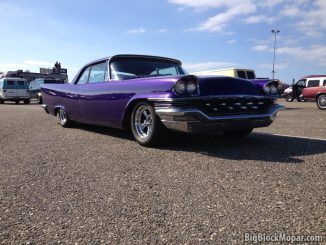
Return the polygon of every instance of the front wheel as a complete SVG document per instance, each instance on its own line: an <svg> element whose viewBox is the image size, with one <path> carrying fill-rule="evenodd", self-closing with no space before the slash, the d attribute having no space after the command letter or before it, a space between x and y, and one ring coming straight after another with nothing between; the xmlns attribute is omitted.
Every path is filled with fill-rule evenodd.
<svg viewBox="0 0 326 245"><path fill-rule="evenodd" d="M17 100L15 102L16 104L20 104L18 103L21 101Z"/></svg>
<svg viewBox="0 0 326 245"><path fill-rule="evenodd" d="M292 95L290 94L289 94L285 96L285 100L288 102L292 102L294 99Z"/></svg>
<svg viewBox="0 0 326 245"><path fill-rule="evenodd" d="M158 117L155 113L154 107L149 104L145 102L138 102L134 107L131 116L131 127L132 133L136 141L140 144L144 146L152 146L158 143L158 142L162 136L163 125Z"/></svg>
<svg viewBox="0 0 326 245"><path fill-rule="evenodd" d="M24 100L24 104L30 104L30 100Z"/></svg>
<svg viewBox="0 0 326 245"><path fill-rule="evenodd" d="M233 137L244 137L250 134L253 130L253 128L246 128L245 129L241 129L233 130L225 131L222 133L226 136Z"/></svg>
<svg viewBox="0 0 326 245"><path fill-rule="evenodd" d="M0 99L0 104L4 104L4 100Z"/></svg>
<svg viewBox="0 0 326 245"><path fill-rule="evenodd" d="M72 126L72 122L69 118L66 112L63 108L60 108L58 113L60 125L63 127L70 127Z"/></svg>
<svg viewBox="0 0 326 245"><path fill-rule="evenodd" d="M326 110L326 94L321 94L323 95L319 95L316 101L318 108L322 110Z"/></svg>

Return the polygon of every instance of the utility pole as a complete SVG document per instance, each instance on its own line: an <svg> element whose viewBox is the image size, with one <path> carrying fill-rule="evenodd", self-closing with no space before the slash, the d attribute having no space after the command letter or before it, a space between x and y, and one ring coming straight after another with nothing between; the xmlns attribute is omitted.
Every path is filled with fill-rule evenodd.
<svg viewBox="0 0 326 245"><path fill-rule="evenodd" d="M273 63L272 78L274 81L275 73L275 63L276 47L276 38L278 33L280 33L280 30L276 30L274 29L271 31L274 35L274 50Z"/></svg>

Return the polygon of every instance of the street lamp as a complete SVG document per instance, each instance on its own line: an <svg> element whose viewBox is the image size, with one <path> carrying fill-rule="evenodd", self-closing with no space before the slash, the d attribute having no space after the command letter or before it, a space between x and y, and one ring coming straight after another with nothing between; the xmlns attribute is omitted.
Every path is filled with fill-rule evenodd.
<svg viewBox="0 0 326 245"><path fill-rule="evenodd" d="M276 46L276 37L279 32L280 34L280 30L273 30L275 29L271 30L271 31L274 35L274 50L273 63L272 78L274 81L275 71L275 62Z"/></svg>

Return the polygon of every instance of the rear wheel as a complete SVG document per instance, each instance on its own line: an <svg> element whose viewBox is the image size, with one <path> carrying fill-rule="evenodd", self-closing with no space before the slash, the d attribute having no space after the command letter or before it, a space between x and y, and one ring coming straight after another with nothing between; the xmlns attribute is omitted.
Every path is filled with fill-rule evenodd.
<svg viewBox="0 0 326 245"><path fill-rule="evenodd" d="M158 117L155 113L154 107L149 104L145 102L140 102L135 105L132 112L131 117L131 127L132 133L136 141L140 144L144 146L152 146L158 143L158 142L162 136L163 125Z"/></svg>
<svg viewBox="0 0 326 245"><path fill-rule="evenodd" d="M24 104L30 104L30 100L24 100Z"/></svg>
<svg viewBox="0 0 326 245"><path fill-rule="evenodd" d="M250 134L253 130L253 128L244 128L246 129L242 129L234 130L225 131L222 133L226 136L235 137L244 137Z"/></svg>
<svg viewBox="0 0 326 245"><path fill-rule="evenodd" d="M326 110L326 94L321 94L323 95L319 95L317 98L316 102L319 109Z"/></svg>
<svg viewBox="0 0 326 245"><path fill-rule="evenodd" d="M285 100L288 102L292 102L294 99L292 95L290 94L289 94L285 96Z"/></svg>
<svg viewBox="0 0 326 245"><path fill-rule="evenodd" d="M0 104L4 104L4 100L0 99Z"/></svg>
<svg viewBox="0 0 326 245"><path fill-rule="evenodd" d="M17 100L15 102L16 104L20 104L18 103L21 101Z"/></svg>
<svg viewBox="0 0 326 245"><path fill-rule="evenodd" d="M58 113L60 125L63 127L71 127L73 123L72 122L69 118L66 112L63 108L60 108Z"/></svg>

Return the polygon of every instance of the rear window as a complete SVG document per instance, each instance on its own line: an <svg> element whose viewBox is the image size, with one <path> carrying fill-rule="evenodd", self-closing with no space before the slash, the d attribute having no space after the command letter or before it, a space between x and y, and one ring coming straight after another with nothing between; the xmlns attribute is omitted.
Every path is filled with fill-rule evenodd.
<svg viewBox="0 0 326 245"><path fill-rule="evenodd" d="M23 81L17 81L18 85L23 86L25 85L25 82Z"/></svg>
<svg viewBox="0 0 326 245"><path fill-rule="evenodd" d="M320 82L320 80L312 80L308 81L307 87L318 87Z"/></svg>
<svg viewBox="0 0 326 245"><path fill-rule="evenodd" d="M241 78L246 79L246 75L245 71L237 71L237 74L239 78Z"/></svg>
<svg viewBox="0 0 326 245"><path fill-rule="evenodd" d="M247 78L250 79L255 79L255 75L254 72L250 71L247 71Z"/></svg>
<svg viewBox="0 0 326 245"><path fill-rule="evenodd" d="M15 82L13 81L8 81L7 79L6 84L7 82L7 86L14 86L15 84Z"/></svg>

